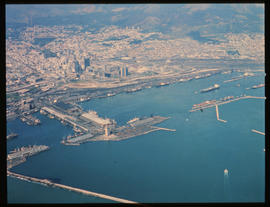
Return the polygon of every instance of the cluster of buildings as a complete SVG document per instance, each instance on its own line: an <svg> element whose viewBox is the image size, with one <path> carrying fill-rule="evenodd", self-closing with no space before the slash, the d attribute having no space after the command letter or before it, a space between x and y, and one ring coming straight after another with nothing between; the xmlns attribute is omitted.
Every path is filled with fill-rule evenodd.
<svg viewBox="0 0 270 207"><path fill-rule="evenodd" d="M8 85L16 81L21 80L26 74L37 74L42 78L49 80L54 79L63 79L67 80L78 79L87 79L104 77L108 78L113 77L125 77L129 74L137 74L142 66L150 71L162 72L164 67L170 68L172 64L169 66L165 64L167 60L174 58L183 59L187 58L194 59L221 59L225 58L238 59L249 59L263 61L264 55L264 37L261 33L252 36L244 34L226 34L219 44L205 43L201 43L188 37L176 38L172 39L168 36L157 32L147 33L142 33L139 29L133 28L121 28L114 26L103 28L98 33L84 32L80 26L69 25L71 26L62 26L46 27L36 26L27 28L21 36L21 41L7 40L7 81ZM51 38L51 41L42 46L34 43L36 39L47 38ZM165 60L162 65L158 60ZM122 67L130 69L128 74L128 71ZM117 70L113 67L119 67Z"/></svg>
<svg viewBox="0 0 270 207"><path fill-rule="evenodd" d="M37 26L29 27L20 35L20 39L14 40L10 38L6 40L6 76L7 92L17 91L17 99L25 99L29 98L27 94L32 97L39 91L43 92L47 92L60 85L76 80L114 81L116 79L121 79L131 77L151 76L155 74L162 76L168 73L176 73L191 69L182 62L187 59L196 60L250 59L259 63L264 63L264 34L249 35L245 34L227 34L215 44L206 42L202 43L188 37L174 38L158 32L146 33L141 32L139 28L121 28L114 26L106 27L97 32L87 31L80 26L72 25L66 26ZM31 108L31 103L22 103L19 107ZM8 98L8 103L15 105L14 98ZM42 44L38 43L43 40Z"/></svg>

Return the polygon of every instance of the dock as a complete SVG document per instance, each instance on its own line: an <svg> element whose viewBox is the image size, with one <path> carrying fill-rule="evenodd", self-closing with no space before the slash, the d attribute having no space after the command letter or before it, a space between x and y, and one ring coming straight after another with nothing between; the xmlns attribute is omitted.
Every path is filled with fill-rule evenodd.
<svg viewBox="0 0 270 207"><path fill-rule="evenodd" d="M137 202L131 201L129 200L111 196L103 194L90 191L70 186L57 183L55 183L47 179L41 179L23 175L7 171L7 175L13 177L23 180L37 183L42 184L47 186L56 187L72 191L74 192L81 193L85 195L99 197L105 199L114 201L122 203L135 204L140 204Z"/></svg>

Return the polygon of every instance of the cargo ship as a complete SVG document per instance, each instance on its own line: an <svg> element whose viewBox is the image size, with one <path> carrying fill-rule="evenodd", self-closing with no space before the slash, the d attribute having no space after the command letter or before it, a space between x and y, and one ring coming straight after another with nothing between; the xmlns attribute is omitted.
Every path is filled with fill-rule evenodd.
<svg viewBox="0 0 270 207"><path fill-rule="evenodd" d="M7 138L8 139L14 138L18 136L18 134L14 133L12 133L8 135Z"/></svg>
<svg viewBox="0 0 270 207"><path fill-rule="evenodd" d="M18 148L10 152L10 154L8 154L8 159L6 160L11 160L13 159L26 157L31 156L38 153L49 149L49 147L45 145L35 145L31 146Z"/></svg>
<svg viewBox="0 0 270 207"><path fill-rule="evenodd" d="M256 89L259 88L264 87L264 84L258 84L260 85L256 85L252 86L252 89Z"/></svg>
<svg viewBox="0 0 270 207"><path fill-rule="evenodd" d="M200 90L201 93L209 92L220 88L220 85L216 84L213 84L215 85L208 88Z"/></svg>

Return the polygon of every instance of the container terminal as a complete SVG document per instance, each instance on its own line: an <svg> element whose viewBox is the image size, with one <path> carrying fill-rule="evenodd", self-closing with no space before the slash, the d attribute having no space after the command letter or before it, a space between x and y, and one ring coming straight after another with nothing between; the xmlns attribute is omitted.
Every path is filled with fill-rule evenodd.
<svg viewBox="0 0 270 207"><path fill-rule="evenodd" d="M41 152L49 149L49 147L45 145L32 145L34 146L23 147L15 149L8 154L7 159L7 169L9 169L23 162L25 162L27 157L32 156Z"/></svg>

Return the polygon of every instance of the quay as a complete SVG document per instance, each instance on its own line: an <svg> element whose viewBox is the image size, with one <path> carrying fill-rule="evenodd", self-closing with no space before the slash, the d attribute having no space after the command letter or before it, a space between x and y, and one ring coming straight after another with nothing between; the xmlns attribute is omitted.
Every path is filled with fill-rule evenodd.
<svg viewBox="0 0 270 207"><path fill-rule="evenodd" d="M158 127L153 126L154 124L158 124L170 118L169 117L153 116L141 119L136 118L129 121L128 121L126 126L123 126L115 129L115 132L109 136L103 135L100 136L90 140L91 141L119 141L146 134L156 131L161 130L165 130L172 131L174 130Z"/></svg>
<svg viewBox="0 0 270 207"><path fill-rule="evenodd" d="M23 175L8 171L7 170L7 175L13 177L23 180L33 182L42 184L47 186L56 187L72 191L84 194L85 195L93 196L98 197L105 199L114 201L122 203L134 204L138 204L140 203L124 199L111 196L103 194L90 191L65 185L57 183L55 183L47 179L41 179Z"/></svg>
<svg viewBox="0 0 270 207"><path fill-rule="evenodd" d="M170 118L171 117L152 116L151 117L139 118L135 118L127 122L128 123L124 126L116 127L116 125L104 125L104 130L103 132L93 133L89 133L81 135L71 138L63 140L61 143L67 145L78 145L84 142L91 141L119 141L146 134L156 131L161 130L172 131L176 131L175 129L171 129L154 126L153 125L160 123ZM106 121L107 122L109 121L105 119L102 123Z"/></svg>
<svg viewBox="0 0 270 207"><path fill-rule="evenodd" d="M265 136L265 133L263 132L257 131L259 130L252 129L251 131L255 133L257 133Z"/></svg>
<svg viewBox="0 0 270 207"><path fill-rule="evenodd" d="M59 118L59 119L64 121L72 125L72 126L81 128L83 131L88 132L88 129L85 127L75 122L75 118L69 115L66 115L60 112L48 107L43 107L42 110Z"/></svg>

